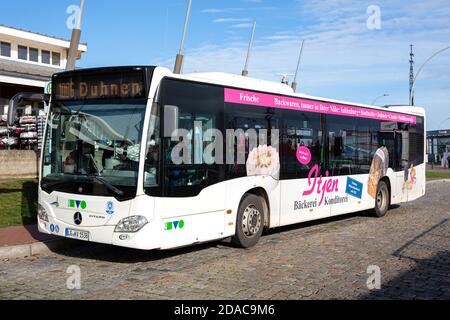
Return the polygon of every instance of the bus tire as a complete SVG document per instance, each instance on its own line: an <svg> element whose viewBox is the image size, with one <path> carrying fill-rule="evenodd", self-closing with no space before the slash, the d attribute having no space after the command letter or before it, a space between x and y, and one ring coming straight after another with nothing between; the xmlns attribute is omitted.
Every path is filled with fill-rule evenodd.
<svg viewBox="0 0 450 320"><path fill-rule="evenodd" d="M264 205L263 203L264 199L254 194L245 194L239 207L237 218L236 232L231 241L235 246L242 248L250 248L256 245L260 239L264 229Z"/></svg>
<svg viewBox="0 0 450 320"><path fill-rule="evenodd" d="M376 217L380 218L384 217L387 213L389 209L390 203L390 194L388 186L386 182L384 181L380 181L378 185L377 190L375 202L375 208L374 213Z"/></svg>

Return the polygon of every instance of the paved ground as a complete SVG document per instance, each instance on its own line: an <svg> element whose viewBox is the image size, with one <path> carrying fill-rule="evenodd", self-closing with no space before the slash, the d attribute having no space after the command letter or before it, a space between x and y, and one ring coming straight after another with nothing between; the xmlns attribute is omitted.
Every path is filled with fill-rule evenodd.
<svg viewBox="0 0 450 320"><path fill-rule="evenodd" d="M248 251L233 248L223 243L214 243L186 249L167 252L142 252L91 244L61 253L38 257L0 262L0 298L5 299L181 299L373 299L381 298L396 299L450 299L450 183L429 184L427 196L421 200L395 208L383 219L375 219L363 214L359 214L277 230L264 238L256 248ZM368 278L367 269L370 265L379 265L382 275L381 290L370 291L366 284ZM79 265L81 272L81 290L71 291L67 289L66 282L69 276L66 272L70 265Z"/></svg>
<svg viewBox="0 0 450 320"><path fill-rule="evenodd" d="M37 225L28 225L26 226L17 226L4 228L0 228L0 248L3 247L20 245L29 244L56 239L58 238L50 235L39 233Z"/></svg>

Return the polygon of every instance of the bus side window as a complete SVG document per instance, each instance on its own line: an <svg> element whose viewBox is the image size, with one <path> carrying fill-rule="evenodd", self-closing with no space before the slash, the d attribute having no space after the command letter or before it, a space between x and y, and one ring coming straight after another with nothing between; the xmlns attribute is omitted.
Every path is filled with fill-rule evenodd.
<svg viewBox="0 0 450 320"><path fill-rule="evenodd" d="M400 171L403 169L402 164L402 140L403 142L402 133L400 132L396 132L395 135L394 155L395 162L394 165L394 170L396 171Z"/></svg>
<svg viewBox="0 0 450 320"><path fill-rule="evenodd" d="M384 145L380 144L380 122L372 119L359 119L356 122L353 118L338 116L327 116L327 125L329 140L328 139L329 151L329 159L328 163L330 174L334 176L365 174L369 174L375 152Z"/></svg>
<svg viewBox="0 0 450 320"><path fill-rule="evenodd" d="M160 105L156 103L152 107L152 112L149 123L146 157L145 162L144 171L144 188L156 187L159 185L160 169L161 146L160 127Z"/></svg>
<svg viewBox="0 0 450 320"><path fill-rule="evenodd" d="M396 156L396 152L395 150L396 146L395 137L395 133L393 132L379 132L378 137L379 142L379 146L385 146L387 149L389 153L389 168L391 168L394 170L400 166L398 164L397 166L398 159Z"/></svg>
<svg viewBox="0 0 450 320"><path fill-rule="evenodd" d="M173 154L174 149L178 144L182 142L183 137L180 137L180 141L173 141L170 139L166 139L167 146L166 150L165 159L165 164L172 165L177 162L173 157L178 156L185 158L186 156L187 163L182 164L189 165L193 165L193 151L192 153L193 138L194 118L192 114L188 113L180 113L179 125L179 129L181 134L186 134L189 141L189 143L186 148L187 154Z"/></svg>
<svg viewBox="0 0 450 320"><path fill-rule="evenodd" d="M324 146L322 142L323 138L321 128L321 115L313 113L303 113L296 111L286 110L284 117L285 119L281 131L280 149L282 161L281 166L281 177L283 180L292 179L298 179L307 178L311 169L316 165L322 168L324 160L322 156L322 150ZM301 164L297 158L297 150L302 147L307 148L311 154L311 161L307 164Z"/></svg>
<svg viewBox="0 0 450 320"><path fill-rule="evenodd" d="M204 188L217 183L223 179L222 168L220 162L216 163L215 151L209 152L212 148L207 148L215 143L214 133L210 133L215 129L222 130L223 126L223 88L204 84L166 78L161 82L160 89L161 94L160 99L162 105L168 105L177 106L179 110L179 121L178 125L180 136L177 142L165 137L162 141L162 154L161 158L163 162L161 171L162 193L166 196L189 197L198 195ZM184 137L186 138L185 145L182 145Z"/></svg>
<svg viewBox="0 0 450 320"><path fill-rule="evenodd" d="M425 162L424 150L425 144L424 121L424 119L420 117L417 118L417 123L409 126L409 159L411 163L415 166L422 164Z"/></svg>

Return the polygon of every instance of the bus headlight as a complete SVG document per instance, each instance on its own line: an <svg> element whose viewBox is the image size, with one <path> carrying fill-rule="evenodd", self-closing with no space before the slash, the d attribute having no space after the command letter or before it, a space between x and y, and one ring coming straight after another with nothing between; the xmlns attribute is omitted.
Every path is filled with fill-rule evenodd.
<svg viewBox="0 0 450 320"><path fill-rule="evenodd" d="M49 222L48 215L45 209L42 205L39 204L38 207L38 218L42 221Z"/></svg>
<svg viewBox="0 0 450 320"><path fill-rule="evenodd" d="M133 216L122 219L119 223L118 223L115 229L115 232L120 233L135 233L142 229L148 222L146 218L142 216Z"/></svg>

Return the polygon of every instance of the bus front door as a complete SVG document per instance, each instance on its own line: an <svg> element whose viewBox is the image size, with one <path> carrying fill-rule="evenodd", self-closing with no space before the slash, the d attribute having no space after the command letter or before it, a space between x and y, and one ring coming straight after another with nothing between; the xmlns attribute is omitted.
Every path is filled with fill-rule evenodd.
<svg viewBox="0 0 450 320"><path fill-rule="evenodd" d="M408 132L404 131L396 131L395 134L395 144L394 153L395 173L394 177L395 180L393 184L392 201L394 203L400 203L408 201L408 192L406 184L408 177L409 153Z"/></svg>

